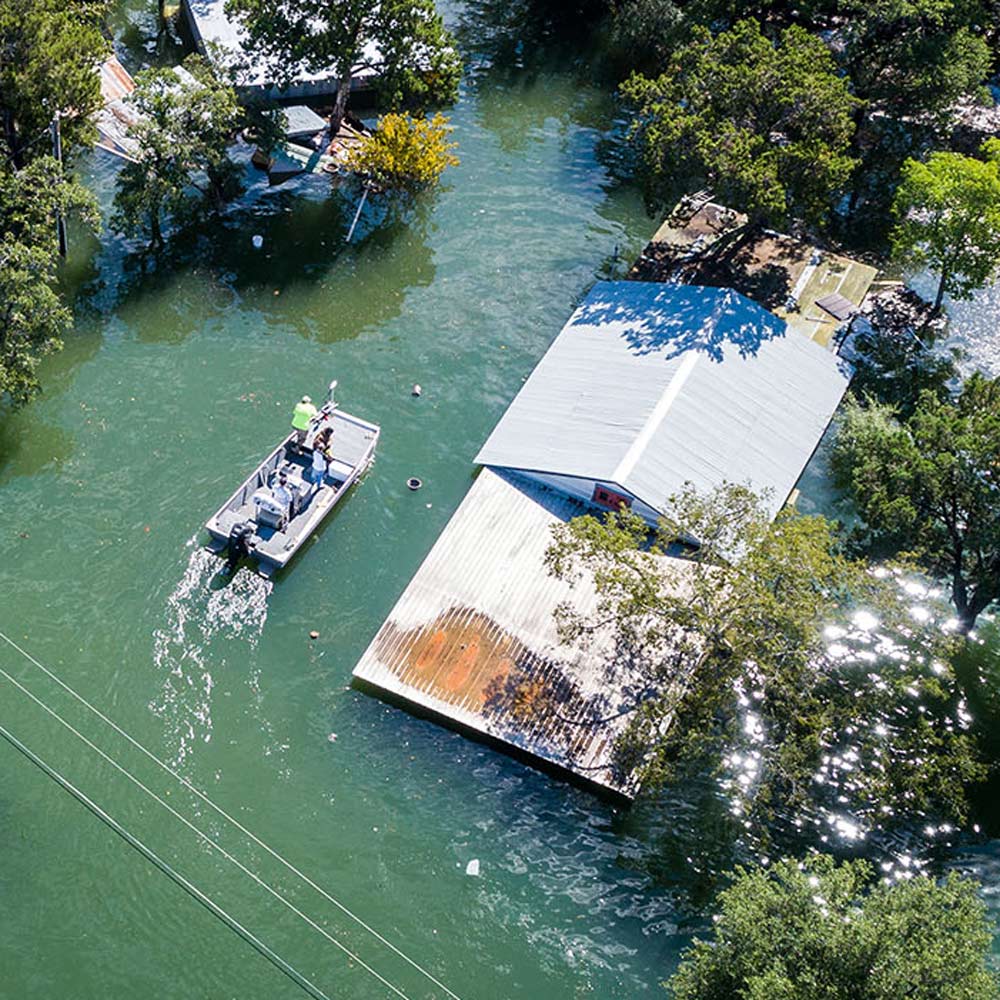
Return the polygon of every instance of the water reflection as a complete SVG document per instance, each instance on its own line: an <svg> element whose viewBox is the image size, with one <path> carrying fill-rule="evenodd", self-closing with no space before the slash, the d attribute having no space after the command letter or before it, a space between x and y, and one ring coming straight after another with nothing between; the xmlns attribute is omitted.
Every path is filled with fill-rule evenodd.
<svg viewBox="0 0 1000 1000"><path fill-rule="evenodd" d="M765 692L750 689L739 691L743 735L729 748L715 777L695 773L667 788L655 801L639 803L619 824L621 832L646 840L652 852L636 862L654 878L677 893L682 912L694 914L708 903L722 873L740 863L768 863L769 859L818 849L844 857L864 856L876 862L886 879L907 878L924 869L938 869L955 845L977 837L986 829L982 811L973 803L974 814L963 831L918 794L903 802L893 797L901 783L912 784L922 768L934 765L924 757L928 722L937 733L963 734L992 727L947 681L951 671L924 638L954 633L955 622L943 589L917 577L900 573L893 576L909 620L890 626L871 610L859 609L826 629L828 671L846 699L864 697L866 711L844 726L832 719L829 732L839 734L822 746L809 793L801 806L778 802L757 802L762 772L774 750L758 709Z"/></svg>

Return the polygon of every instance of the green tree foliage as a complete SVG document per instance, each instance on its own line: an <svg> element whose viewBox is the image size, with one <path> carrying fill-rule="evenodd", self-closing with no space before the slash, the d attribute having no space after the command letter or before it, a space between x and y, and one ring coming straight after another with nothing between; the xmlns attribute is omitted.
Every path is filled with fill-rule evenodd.
<svg viewBox="0 0 1000 1000"><path fill-rule="evenodd" d="M64 149L70 153L75 145L91 141L95 134L89 115L100 106L100 77L96 69L111 49L101 30L106 4L100 0L4 0L0 5L0 120L5 150L15 168L22 168L31 159L51 152L51 145L44 135L56 111L61 112Z"/></svg>
<svg viewBox="0 0 1000 1000"><path fill-rule="evenodd" d="M900 423L890 408L880 405L847 404L831 460L838 484L850 493L868 529L867 545L877 550L911 552L929 572L948 582L962 632L969 632L979 615L1000 596L1000 382L977 374L969 378L956 400L944 399L932 392L923 393L912 416Z"/></svg>
<svg viewBox="0 0 1000 1000"><path fill-rule="evenodd" d="M783 860L769 869L736 869L733 884L719 895L720 912L710 940L696 940L667 986L674 1000L968 1000L995 1000L1000 985L988 965L992 929L975 882L952 874L939 883L923 875L893 883L873 884L871 867L863 861L836 864L828 856L813 856L802 864Z"/></svg>
<svg viewBox="0 0 1000 1000"><path fill-rule="evenodd" d="M897 119L906 118L915 124L922 116L938 116L960 98L979 92L990 71L992 53L981 32L989 17L986 6L973 0L848 0L842 3L844 50L843 61L858 94L870 108Z"/></svg>
<svg viewBox="0 0 1000 1000"><path fill-rule="evenodd" d="M253 51L265 61L278 84L289 83L299 71L330 72L340 81L331 124L338 127L346 109L353 79L364 70L376 73L382 101L392 109L404 101L419 106L455 99L462 66L452 39L436 11L433 0L227 0L227 11L241 20Z"/></svg>
<svg viewBox="0 0 1000 1000"><path fill-rule="evenodd" d="M616 64L646 75L656 74L668 60L671 52L688 32L688 24L680 8L671 0L615 0L611 7L607 37L609 48Z"/></svg>
<svg viewBox="0 0 1000 1000"><path fill-rule="evenodd" d="M458 165L459 161L452 151L456 145L448 140L452 129L444 115L438 114L431 118L414 118L407 114L391 113L381 118L374 133L350 151L347 164L350 169L362 175L378 189L401 192L411 195L436 184L446 167Z"/></svg>
<svg viewBox="0 0 1000 1000"><path fill-rule="evenodd" d="M0 167L0 398L7 397L16 407L25 404L41 390L36 376L39 359L59 348L73 318L62 303L56 288L58 253L56 215L77 215L88 225L97 228L97 207L91 195L65 175L60 165L50 157L36 158L17 173Z"/></svg>
<svg viewBox="0 0 1000 1000"><path fill-rule="evenodd" d="M925 162L910 159L903 165L902 178L892 207L898 223L892 235L893 252L898 259L930 267L941 275L934 304L934 313L939 310L946 292L956 298L968 298L995 276L1000 266L1000 140L989 140L982 148L985 160L950 152L933 152Z"/></svg>
<svg viewBox="0 0 1000 1000"><path fill-rule="evenodd" d="M682 764L716 762L748 749L758 761L752 785L742 788L749 820L765 837L774 804L810 810L824 789L813 780L825 755L850 750L866 763L851 779L851 811L869 823L898 811L933 808L961 817L965 809L965 785L982 777L974 743L964 730L947 661L946 639L935 630L915 630L894 579L880 577L840 554L832 525L821 517L804 517L785 510L771 523L751 490L727 484L705 495L689 489L671 499L652 551L647 551L647 526L628 511L599 520L586 515L558 528L548 556L551 571L569 580L582 569L593 575L600 602L592 618L561 612L559 625L566 639L581 639L600 621L613 627L617 657L631 662L644 678L626 730L617 747L617 763L627 773L634 770L647 789L673 777ZM880 618L878 653L851 658L827 638L827 627L838 624L842 634L867 643L853 617L859 606ZM683 538L702 542L685 571L655 556Z"/></svg>
<svg viewBox="0 0 1000 1000"><path fill-rule="evenodd" d="M678 185L709 184L722 201L747 211L754 221L783 225L796 215L813 222L823 218L837 192L843 188L855 164L847 152L855 126L851 115L857 105L826 44L796 25L781 32L776 43L764 36L757 21L745 20L715 37L706 29L695 29L693 40L676 52L663 74L655 79L634 75L621 88L634 110L632 139L639 153L649 202L655 206L673 202Z"/></svg>
<svg viewBox="0 0 1000 1000"><path fill-rule="evenodd" d="M162 227L165 216L182 217L204 203L217 210L240 191L238 171L227 152L244 117L232 86L217 77L198 59L187 61L194 78L183 78L170 69L151 69L136 76L136 89L128 100L138 115L135 124L129 127L129 135L137 145L137 157L119 173L111 226L129 235L147 232L152 245L158 246L163 243Z"/></svg>

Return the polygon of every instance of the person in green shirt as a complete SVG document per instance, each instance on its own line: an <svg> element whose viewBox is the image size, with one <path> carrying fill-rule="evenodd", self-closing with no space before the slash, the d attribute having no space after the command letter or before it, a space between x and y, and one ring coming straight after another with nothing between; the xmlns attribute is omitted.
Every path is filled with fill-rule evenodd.
<svg viewBox="0 0 1000 1000"><path fill-rule="evenodd" d="M299 448L303 447L311 419L316 415L317 409L312 403L310 396L304 395L299 403L295 406L292 419L292 426L296 432L296 442Z"/></svg>

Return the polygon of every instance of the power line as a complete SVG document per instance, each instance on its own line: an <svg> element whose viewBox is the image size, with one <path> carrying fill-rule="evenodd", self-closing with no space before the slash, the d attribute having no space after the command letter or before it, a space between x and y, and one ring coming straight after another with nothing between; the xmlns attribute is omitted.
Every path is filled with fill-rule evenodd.
<svg viewBox="0 0 1000 1000"><path fill-rule="evenodd" d="M325 993L270 948L187 879L179 873L64 777L0 724L0 736L81 803L114 832L170 878L210 912L248 943L287 977L316 1000L331 1000Z"/></svg>
<svg viewBox="0 0 1000 1000"><path fill-rule="evenodd" d="M406 995L322 927L305 914L286 898L177 811L141 781L75 728L6 671L0 668L0 676L4 677L35 703L94 751L191 830L210 847L217 851L304 921L316 930L402 1000L410 1000Z"/></svg>
<svg viewBox="0 0 1000 1000"><path fill-rule="evenodd" d="M257 845L322 896L339 910L454 1000L462 1000L459 996L437 979L434 975L408 956L346 906L244 826L177 771L140 743L38 660L0 630L0 638L36 667L137 749L180 783Z"/></svg>

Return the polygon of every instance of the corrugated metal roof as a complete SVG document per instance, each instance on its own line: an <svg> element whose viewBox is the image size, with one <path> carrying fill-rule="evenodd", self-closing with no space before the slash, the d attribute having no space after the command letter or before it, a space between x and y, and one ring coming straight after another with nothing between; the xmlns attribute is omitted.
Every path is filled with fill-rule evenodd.
<svg viewBox="0 0 1000 1000"><path fill-rule="evenodd" d="M850 372L842 360L803 336L787 333L785 322L733 290L646 282L598 282L546 352L475 459L488 466L586 478L616 484L657 510L688 481L704 490L722 481L749 482L756 491L769 494L773 512L784 503L819 441L847 387Z"/></svg>
<svg viewBox="0 0 1000 1000"><path fill-rule="evenodd" d="M571 724L605 718L636 702L638 678L612 648L610 633L596 634L587 644L561 645L553 613L563 601L585 616L596 610L597 598L591 579L585 575L573 585L550 576L543 562L553 526L587 511L578 503L522 478L484 468L356 667L353 676L445 718L576 773L590 781L630 796L634 791L630 777L615 771L612 747L628 718L600 726ZM661 564L681 581L691 571L690 563L664 558Z"/></svg>

